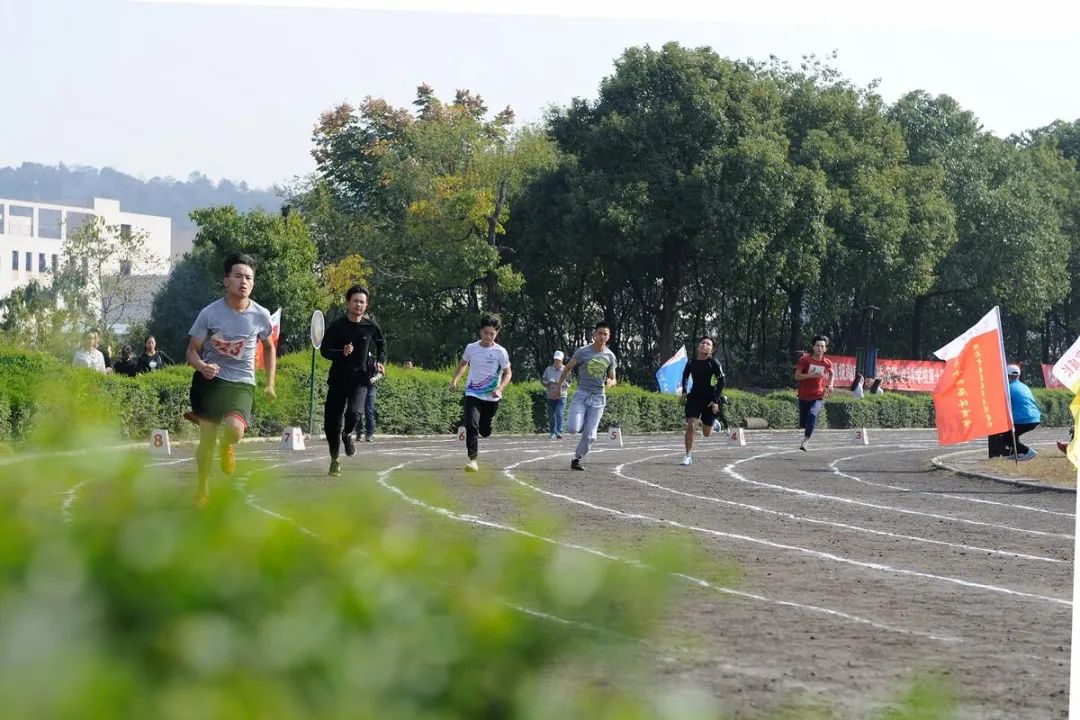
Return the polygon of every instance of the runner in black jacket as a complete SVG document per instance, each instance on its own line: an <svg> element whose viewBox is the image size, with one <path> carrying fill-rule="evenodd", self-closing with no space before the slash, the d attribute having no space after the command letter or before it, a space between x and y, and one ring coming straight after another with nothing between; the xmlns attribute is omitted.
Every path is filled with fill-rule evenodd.
<svg viewBox="0 0 1080 720"><path fill-rule="evenodd" d="M383 373L386 354L385 341L380 327L373 319L363 317L368 307L368 290L355 284L346 292L347 314L331 323L327 329L320 347L321 354L331 362L327 383L328 387L324 417L324 426L331 459L329 475L340 476L339 449L344 442L346 456L355 455L354 431L360 414L364 409L371 375L367 361L369 352L376 357L375 370L379 373Z"/></svg>
<svg viewBox="0 0 1080 720"><path fill-rule="evenodd" d="M686 402L685 410L686 426L684 439L686 452L681 464L689 466L692 462L692 452L695 435L696 422L700 419L703 425L703 434L707 437L712 433L717 416L721 413L725 377L720 363L713 357L714 343L710 337L704 336L698 342L695 359L689 361L684 369L682 377L683 396ZM687 393L687 378L692 378L693 384ZM715 386L712 381L715 376L716 380Z"/></svg>

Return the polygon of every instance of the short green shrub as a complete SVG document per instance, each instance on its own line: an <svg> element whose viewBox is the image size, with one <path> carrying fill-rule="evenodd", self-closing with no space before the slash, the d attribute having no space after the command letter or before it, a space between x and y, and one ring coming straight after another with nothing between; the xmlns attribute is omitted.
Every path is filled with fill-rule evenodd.
<svg viewBox="0 0 1080 720"><path fill-rule="evenodd" d="M55 435L78 416L76 400L101 396L97 408L108 408L93 420L129 440L143 440L152 428L166 428L176 438L195 438L198 429L181 418L190 405L189 391L193 370L186 366L174 366L132 378L97 374L63 364L49 356L0 348L0 442L23 442L38 433ZM377 429L384 434L452 434L462 421L462 392L449 390L450 371L406 370L392 365L376 387ZM298 352L278 358L275 401L264 395L265 373L259 371L251 435L276 436L285 428L297 426L309 431L309 413L315 434L322 433L328 361L317 356L314 380L314 404L310 404L311 352ZM856 399L842 389L827 399L819 424L832 428L875 427L890 428L933 427L934 411L930 394L887 393ZM618 424L628 433L671 432L683 428L685 410L679 398L620 383L609 391L603 426ZM547 407L544 386L533 380L508 386L494 423L496 433L547 432ZM760 395L729 388L725 412L731 425L742 426L749 417L765 418L770 428L796 428L799 410L793 389ZM1068 391L1036 389L1034 393L1043 411L1043 426L1069 425L1071 395Z"/></svg>

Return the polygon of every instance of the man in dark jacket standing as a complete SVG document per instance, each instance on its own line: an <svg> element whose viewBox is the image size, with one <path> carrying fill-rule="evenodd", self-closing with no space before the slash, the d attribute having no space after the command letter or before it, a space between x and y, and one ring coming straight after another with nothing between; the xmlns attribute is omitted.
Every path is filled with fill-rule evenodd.
<svg viewBox="0 0 1080 720"><path fill-rule="evenodd" d="M383 373L386 353L384 336L378 323L363 316L369 306L369 295L366 288L354 284L346 293L347 313L333 322L327 329L320 347L321 354L331 362L327 383L328 388L325 406L324 425L331 459L329 475L340 476L339 449L343 443L347 457L355 454L354 432L360 414L364 409L371 377L367 360L369 352L376 358L375 373Z"/></svg>

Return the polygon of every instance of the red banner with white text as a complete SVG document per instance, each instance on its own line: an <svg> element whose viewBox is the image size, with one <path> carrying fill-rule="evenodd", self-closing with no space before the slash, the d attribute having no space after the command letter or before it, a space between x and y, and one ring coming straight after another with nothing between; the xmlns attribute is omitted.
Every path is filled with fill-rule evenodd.
<svg viewBox="0 0 1080 720"><path fill-rule="evenodd" d="M940 361L905 360L893 359L878 359L876 363L876 372L878 377L882 378L882 387L892 390L914 392L932 392L945 369L945 363Z"/></svg>
<svg viewBox="0 0 1080 720"><path fill-rule="evenodd" d="M928 361L879 358L876 362L876 376L882 380L881 387L889 390L911 392L932 392L944 370L945 363L940 361ZM854 381L856 373L856 356L827 355L833 364L833 374L837 388L848 386Z"/></svg>

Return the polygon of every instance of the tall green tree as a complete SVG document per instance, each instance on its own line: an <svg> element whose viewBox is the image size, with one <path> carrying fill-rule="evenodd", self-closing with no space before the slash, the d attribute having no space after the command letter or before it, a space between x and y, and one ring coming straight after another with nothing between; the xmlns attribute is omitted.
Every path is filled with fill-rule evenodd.
<svg viewBox="0 0 1080 720"><path fill-rule="evenodd" d="M890 111L903 130L913 165L936 169L943 173L945 191L955 214L956 239L934 268L932 283L914 296L911 353L918 358L924 350L922 326L930 321L942 336L931 341L935 345L965 328L990 305L1001 305L1007 321L1013 324L1014 352L1027 328L1040 326L1049 308L1062 299L1068 287L1066 243L1062 231L1061 216L1052 201L1052 183L1040 170L1034 156L983 130L974 115L946 96L932 97L922 91L905 94Z"/></svg>
<svg viewBox="0 0 1080 720"><path fill-rule="evenodd" d="M929 283L932 267L951 240L953 230L941 174L909 166L901 127L888 117L873 84L862 88L848 81L825 60L809 55L797 69L776 60L762 68L782 89L785 122L790 143L789 162L814 181L815 192L796 206L792 231L778 237L777 257L791 257L777 280L788 296L789 322L788 350L795 351L805 347L801 323L808 318L815 332L828 332L837 348L848 352L862 345L866 307L881 308L877 320L893 326L903 307L896 300Z"/></svg>
<svg viewBox="0 0 1080 720"><path fill-rule="evenodd" d="M23 286L16 288L6 297L0 300L0 328L6 341L12 345L40 351L53 351L60 355L69 354L77 345L76 341L79 330L73 321L72 313L59 304L57 291L54 286L40 283L36 279ZM69 335L65 329L69 327L75 331Z"/></svg>
<svg viewBox="0 0 1080 720"><path fill-rule="evenodd" d="M369 98L357 108L344 104L323 115L314 135L317 174L293 192L293 201L312 228L323 264L335 263L350 255L361 255L370 275L376 311L391 337L405 335L412 339L406 351L415 359L430 363L449 362L481 311L501 311L506 297L519 291L523 282L503 241L506 224L523 187L534 175L555 163L554 148L544 133L532 127L513 128L514 113L508 108L490 117L482 97L463 89L445 103L427 85L419 86L412 109L395 108L382 100Z"/></svg>
<svg viewBox="0 0 1080 720"><path fill-rule="evenodd" d="M1057 121L1047 126L1030 131L1014 139L1017 144L1031 153L1039 176L1047 182L1049 197L1061 218L1061 231L1066 240L1065 246L1057 250L1068 257L1067 273L1069 285L1066 295L1046 315L1041 334L1040 354L1043 362L1055 362L1080 334L1080 119L1072 122Z"/></svg>
<svg viewBox="0 0 1080 720"><path fill-rule="evenodd" d="M573 158L570 200L575 196L584 204L576 234L578 259L594 256L611 279L653 300L637 310L649 321L640 334L622 333L619 343L640 342L643 359L650 365L676 348L676 338L693 272L708 274L714 287L734 278L741 241L770 232L781 220L790 190L783 182L784 135L779 113L780 95L745 64L723 59L708 48L689 49L671 42L660 49L630 48L615 62L615 72L603 80L596 102L576 100L550 118L549 128L561 151ZM614 293L605 300L604 313L613 312Z"/></svg>

